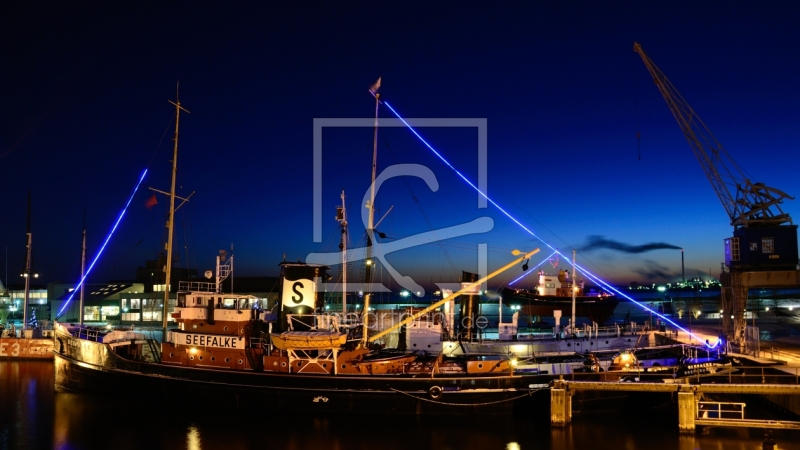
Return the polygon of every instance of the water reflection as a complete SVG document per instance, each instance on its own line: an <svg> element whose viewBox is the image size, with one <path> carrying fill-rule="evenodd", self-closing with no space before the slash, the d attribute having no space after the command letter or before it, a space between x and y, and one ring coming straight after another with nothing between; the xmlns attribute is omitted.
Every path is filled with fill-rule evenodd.
<svg viewBox="0 0 800 450"><path fill-rule="evenodd" d="M194 426L189 426L187 434L187 450L201 450L201 444L200 433L198 428Z"/></svg>
<svg viewBox="0 0 800 450"><path fill-rule="evenodd" d="M449 449L480 450L504 448L508 450L550 449L555 450L581 449L716 450L760 450L765 434L760 430L714 429L684 437L677 433L677 418L670 414L654 415L637 405L629 404L620 411L577 415L570 426L552 429L547 413L529 418L499 418L476 416L460 418L376 416L350 416L314 417L286 414L267 405L259 412L220 411L212 406L207 410L183 408L178 404L157 403L158 393L142 392L139 401L125 401L78 394L53 393L53 364L45 362L0 362L0 448L71 449L106 447L116 450L148 448L181 449L223 448L232 449L265 448L297 449L322 448L336 450L365 449L397 450L406 449ZM800 450L800 432L775 432L776 449Z"/></svg>

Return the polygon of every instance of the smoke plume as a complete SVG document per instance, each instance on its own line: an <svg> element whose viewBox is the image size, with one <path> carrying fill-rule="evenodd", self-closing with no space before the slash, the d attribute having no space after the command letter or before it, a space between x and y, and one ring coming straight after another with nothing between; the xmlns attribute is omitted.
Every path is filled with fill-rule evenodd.
<svg viewBox="0 0 800 450"><path fill-rule="evenodd" d="M681 249L681 247L665 243L658 242L641 245L632 245L619 242L604 238L604 236L594 235L587 238L587 243L578 251L585 252L600 249L609 249L629 253L642 253L655 250L666 249Z"/></svg>

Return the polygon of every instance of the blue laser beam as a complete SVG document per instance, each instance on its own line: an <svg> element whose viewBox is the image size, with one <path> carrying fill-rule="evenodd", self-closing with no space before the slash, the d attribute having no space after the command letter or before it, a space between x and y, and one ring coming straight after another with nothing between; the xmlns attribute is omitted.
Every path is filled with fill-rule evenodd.
<svg viewBox="0 0 800 450"><path fill-rule="evenodd" d="M139 187L147 172L147 169L145 169L129 197L124 207L110 231L94 259L76 287L69 296L57 315L55 319L59 319L63 316L64 311L71 301L78 289L82 287L85 280L103 252L122 219ZM83 313L81 310L79 314Z"/></svg>
<svg viewBox="0 0 800 450"><path fill-rule="evenodd" d="M555 253L561 256L572 265L571 261L554 247L537 235L507 211L480 189L470 180L457 169L439 152L418 133L416 129L409 124L389 103L384 100L380 100L423 144L447 166L452 170L465 182L509 219L529 234L540 241ZM594 280L609 290L632 302L647 311L653 314L676 327L702 343L705 342L700 337L693 334L665 316L652 310L645 305L626 295L579 265L575 264L576 269L586 276ZM719 340L713 345L703 343L708 347L713 348L719 344Z"/></svg>
<svg viewBox="0 0 800 450"><path fill-rule="evenodd" d="M531 269L525 272L517 278L509 283L508 284L509 286L512 285L521 279L528 275L532 273L545 262L549 260L552 256L556 254L554 251L553 253L546 258L541 261L541 262Z"/></svg>

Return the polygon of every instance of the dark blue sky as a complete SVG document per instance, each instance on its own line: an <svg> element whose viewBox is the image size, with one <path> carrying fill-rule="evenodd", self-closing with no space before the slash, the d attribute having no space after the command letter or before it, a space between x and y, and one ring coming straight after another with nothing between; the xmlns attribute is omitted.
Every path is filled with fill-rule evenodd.
<svg viewBox="0 0 800 450"><path fill-rule="evenodd" d="M323 135L323 243L312 242L312 183L313 123L314 118L370 118L375 104L367 89L381 75L383 98L409 118L486 118L488 126L488 193L546 241L568 254L596 235L635 246L659 241L686 249L686 276L718 275L724 239L733 233L726 214L638 55L631 49L637 40L750 177L798 196L800 3L792 2L672 2L655 7L649 2L524 2L493 5L467 2L369 2L345 5L180 2L4 3L0 8L2 43L0 149L4 219L0 223L1 244L8 248L8 278L16 277L24 262L26 195L30 188L33 199L34 266L45 282L78 279L83 212L86 208L89 257L95 254L144 168L150 171L90 280L127 279L162 247L166 198L150 211L144 207L151 186L168 191L174 110L169 103L180 80L180 100L192 114L181 116L179 194L197 193L177 214L176 252L184 266L210 270L217 249L235 247L238 275L275 275L284 254L293 261L315 251L335 251L338 244L334 213L342 188L347 191L352 227L351 246L363 243L357 218L370 175L372 129L327 129ZM494 219L493 231L392 254L391 264L422 282L455 280L461 270L477 270L475 243L488 243L491 269L510 260L510 249L542 246L494 209L477 210L476 194L404 129L380 129L379 168L401 162L427 165L442 186L435 194L416 178L388 181L376 202L382 212L394 206L380 229L395 239L488 216ZM676 280L680 275L680 251L664 249L635 255L600 249L578 255L589 268L615 282ZM422 129L422 134L472 180L477 177L477 133L471 129ZM793 217L800 217L797 200L784 206ZM637 146L636 133L641 133L641 160Z"/></svg>

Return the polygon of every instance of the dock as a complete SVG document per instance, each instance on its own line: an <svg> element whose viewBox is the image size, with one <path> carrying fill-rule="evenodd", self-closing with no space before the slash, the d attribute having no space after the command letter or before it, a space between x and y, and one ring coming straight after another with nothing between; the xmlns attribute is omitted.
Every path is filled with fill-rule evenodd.
<svg viewBox="0 0 800 450"><path fill-rule="evenodd" d="M681 433L693 433L698 425L709 426L742 426L764 428L800 429L800 422L744 419L744 404L741 404L741 417L721 417L725 414L720 414L715 418L708 418L708 409L703 407L720 404L725 402L702 402L702 394L744 394L800 396L800 385L796 384L692 384L652 383L640 382L636 383L593 381L573 381L561 379L554 381L550 389L551 399L551 426L564 426L571 422L572 418L571 396L575 393L581 391L651 392L676 393L678 401L678 426Z"/></svg>

